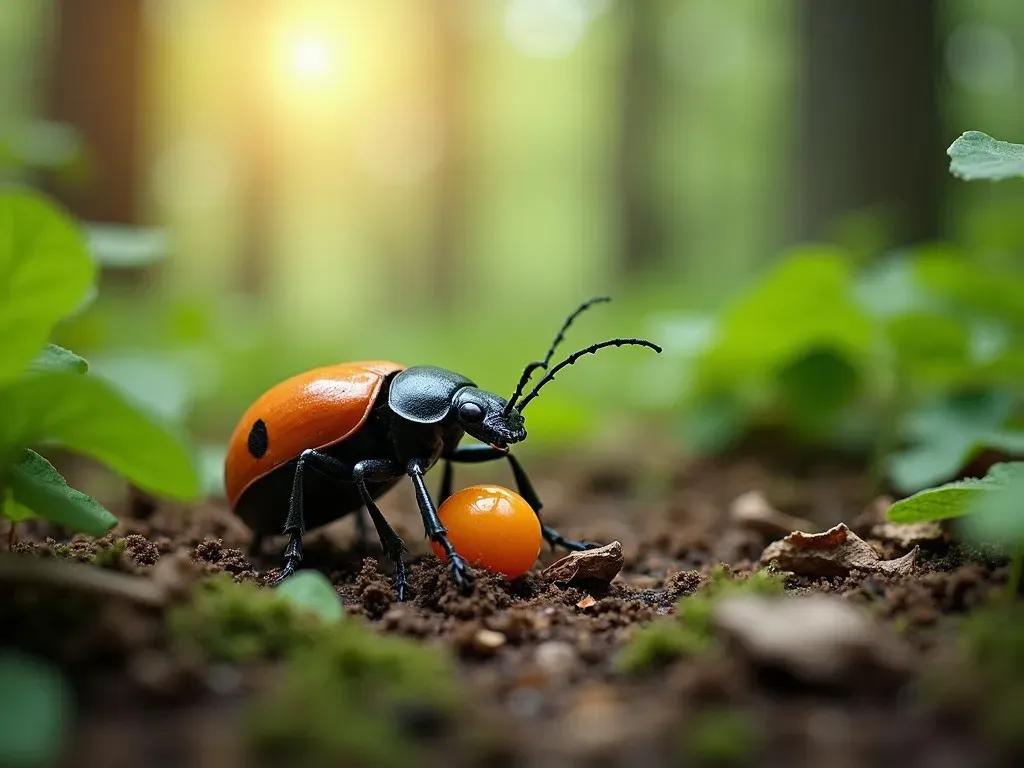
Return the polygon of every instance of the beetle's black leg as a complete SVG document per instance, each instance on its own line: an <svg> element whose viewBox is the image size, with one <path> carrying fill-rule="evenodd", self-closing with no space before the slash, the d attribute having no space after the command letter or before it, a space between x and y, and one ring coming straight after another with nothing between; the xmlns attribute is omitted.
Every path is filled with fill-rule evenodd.
<svg viewBox="0 0 1024 768"><path fill-rule="evenodd" d="M357 463L353 469L352 476L362 498L363 502L376 530L384 553L395 564L395 593L398 601L405 601L408 586L403 556L406 548L402 540L389 524L372 498L366 486L366 480L389 479L400 473L398 466L390 460L365 460Z"/></svg>
<svg viewBox="0 0 1024 768"><path fill-rule="evenodd" d="M510 452L498 450L486 445L468 445L459 447L447 457L450 467L450 462L479 463L505 458L510 464L519 494L524 498L534 511L541 523L543 539L554 549L557 545L571 551L579 551L599 547L598 543L577 541L565 538L556 530L544 524L540 512L543 506L526 473L516 457Z"/></svg>
<svg viewBox="0 0 1024 768"><path fill-rule="evenodd" d="M439 544L446 554L453 579L459 590L465 594L473 590L474 578L465 561L456 551L447 538L446 531L439 518L433 502L430 498L423 478L424 474L423 461L415 459L408 464L407 471L415 487L417 503L421 513L426 534L433 541Z"/></svg>
<svg viewBox="0 0 1024 768"><path fill-rule="evenodd" d="M344 464L330 456L308 448L299 455L296 466L288 514L283 533L291 536L283 557L285 561L281 573L274 583L275 587L293 573L302 559L302 549L301 540L305 527L303 500L304 477L307 471L314 469L333 477L344 477L346 468Z"/></svg>

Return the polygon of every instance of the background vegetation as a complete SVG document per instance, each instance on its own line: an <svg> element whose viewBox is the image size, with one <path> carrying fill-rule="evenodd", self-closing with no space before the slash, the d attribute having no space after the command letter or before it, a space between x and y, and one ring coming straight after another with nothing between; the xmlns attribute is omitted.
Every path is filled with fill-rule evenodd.
<svg viewBox="0 0 1024 768"><path fill-rule="evenodd" d="M906 493L946 479L983 443L1016 449L1004 430L1015 409L1024 358L1019 349L1023 183L960 182L946 173L945 147L968 127L1011 141L1024 137L1024 115L1017 105L1024 47L1022 12L1013 2L760 2L568 0L401 1L104 0L101 14L70 0L7 0L0 9L0 132L4 175L49 191L83 221L103 270L95 302L58 328L54 338L162 416L184 422L205 452L215 486L219 447L248 401L280 378L316 364L371 357L450 366L499 391L511 390L523 364L540 354L563 316L587 295L609 293L617 299L573 328L578 345L615 333L646 335L667 346L664 356L615 351L560 379L531 410L531 448L552 448L664 425L680 448L713 452L733 444L753 427L780 427L800 440L856 449Z"/></svg>

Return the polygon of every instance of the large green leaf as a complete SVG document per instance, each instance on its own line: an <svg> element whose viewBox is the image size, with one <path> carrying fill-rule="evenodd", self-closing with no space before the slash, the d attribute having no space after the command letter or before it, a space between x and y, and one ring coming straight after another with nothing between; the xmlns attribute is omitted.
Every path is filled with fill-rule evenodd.
<svg viewBox="0 0 1024 768"><path fill-rule="evenodd" d="M971 513L984 496L996 492L1002 492L1019 487L1019 483L1024 479L1024 462L997 463L991 467L985 477L978 479L967 479L953 482L934 488L923 490L890 506L886 514L890 520L900 523L910 523L948 519Z"/></svg>
<svg viewBox="0 0 1024 768"><path fill-rule="evenodd" d="M833 350L849 360L858 360L873 343L873 326L867 314L854 300L851 267L841 253L824 247L805 247L788 253L754 289L725 312L720 322L716 341L700 362L702 376L719 384L734 381L738 376L745 379L768 377L812 351Z"/></svg>
<svg viewBox="0 0 1024 768"><path fill-rule="evenodd" d="M86 249L79 229L66 214L35 192L0 190L0 340L0 382L12 378L25 368L44 346L55 324L75 309L87 294L94 279L94 265Z"/></svg>
<svg viewBox="0 0 1024 768"><path fill-rule="evenodd" d="M1024 177L1024 145L1000 141L980 131L967 131L955 140L947 150L950 160L950 173L966 180L999 180L1012 177Z"/></svg>
<svg viewBox="0 0 1024 768"><path fill-rule="evenodd" d="M117 519L93 498L69 486L63 476L43 457L31 450L25 450L21 459L10 468L8 482L14 500L37 515L72 531L101 536L116 525Z"/></svg>
<svg viewBox="0 0 1024 768"><path fill-rule="evenodd" d="M109 384L98 378L66 373L41 373L25 377L0 389L0 412L5 415L0 421L0 455L8 455L25 446L39 444L57 444L97 459L122 474L139 487L154 493L182 499L194 498L199 492L199 480L193 457L180 440L155 417L129 402Z"/></svg>
<svg viewBox="0 0 1024 768"><path fill-rule="evenodd" d="M78 373L83 374L89 370L89 364L85 359L66 349L48 342L41 352L29 365L29 372L49 371Z"/></svg>

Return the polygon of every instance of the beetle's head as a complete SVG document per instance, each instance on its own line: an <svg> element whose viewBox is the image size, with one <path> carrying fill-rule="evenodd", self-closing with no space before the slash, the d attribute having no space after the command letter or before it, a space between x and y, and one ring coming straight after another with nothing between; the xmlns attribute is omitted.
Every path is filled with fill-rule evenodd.
<svg viewBox="0 0 1024 768"><path fill-rule="evenodd" d="M522 414L514 408L508 409L508 401L500 396L472 386L466 386L458 390L453 401L453 409L460 424L467 434L498 449L505 450L511 444L522 442L527 435Z"/></svg>

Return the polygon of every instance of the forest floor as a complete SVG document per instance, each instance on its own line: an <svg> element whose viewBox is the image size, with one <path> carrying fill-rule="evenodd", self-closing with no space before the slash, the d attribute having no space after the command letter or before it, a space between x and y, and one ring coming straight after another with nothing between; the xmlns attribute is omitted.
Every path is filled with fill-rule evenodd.
<svg viewBox="0 0 1024 768"><path fill-rule="evenodd" d="M645 482L645 474L611 462L584 461L551 464L534 479L549 523L569 537L622 544L624 567L610 585L549 583L540 569L565 554L544 549L539 565L519 580L482 575L472 596L458 596L441 564L428 551L410 493L401 486L386 497L381 507L408 544L413 600L395 604L389 568L379 562L380 550L358 553L351 519L307 533L304 568L318 568L334 582L350 616L364 617L376 631L439 644L452 652L471 712L452 727L474 732L474 750L453 747L449 737L416 736L428 742L419 764L587 765L944 766L1012 765L1020 756L1016 725L998 730L970 665L957 662L957 628L964 617L991 599L1007 580L1006 559L965 550L945 534L920 539L878 526L885 504L869 495L862 471L825 458L769 461L738 455L725 459L684 464L659 487ZM199 664L176 653L167 628L168 607L101 589L87 596L75 587L33 584L29 574L0 606L0 640L55 659L75 683L77 712L65 763L70 767L245 765L243 712L275 682L274 664ZM764 547L787 531L742 520L735 501L746 494L747 504L768 505L823 530L843 521L886 561L919 549L906 573L854 569L820 577L788 575L785 590L795 595L823 593L864 608L872 628L863 643L847 637L814 640L814 633L756 621L724 644L627 675L616 663L640 625L672 614L680 598L698 591L716 563L725 562L740 578L756 568ZM78 536L69 548L47 538L44 527L25 525L16 551L31 556L85 560L110 549L106 565L128 574L186 585L220 572L261 584L279 563L283 541L269 540L255 562L246 554L250 533L223 505L136 504L113 533L98 541ZM458 478L460 486L486 478L506 484L511 479L494 470ZM762 631L777 646L772 657L746 635Z"/></svg>

